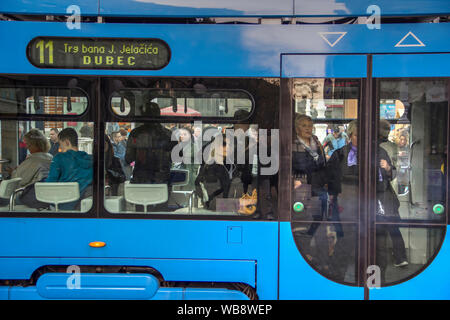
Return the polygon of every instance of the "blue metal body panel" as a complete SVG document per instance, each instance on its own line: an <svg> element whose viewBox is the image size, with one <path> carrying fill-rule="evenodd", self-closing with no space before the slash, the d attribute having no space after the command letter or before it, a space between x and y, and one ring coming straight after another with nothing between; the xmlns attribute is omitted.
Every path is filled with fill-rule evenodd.
<svg viewBox="0 0 450 320"><path fill-rule="evenodd" d="M8 50L1 50L0 74L76 75L182 77L366 77L366 54L373 54L373 77L449 76L449 43L450 24L383 24L380 30L370 30L364 25L223 25L111 24L83 23L80 30L69 30L64 22L16 22L0 21L0 41ZM0 218L0 279L28 279L37 268L47 265L116 265L152 267L159 271L166 281L243 282L255 287L261 299L363 299L365 289L337 284L325 278L311 268L298 251L293 238L290 222L234 221L202 221L129 219L15 218ZM158 38L166 41L172 51L171 62L162 70L96 70L40 69L29 63L26 57L26 46L36 36L146 38ZM82 15L137 15L182 17L197 16L280 16L367 15L366 8L374 1L347 1L319 0L311 4L305 0L284 0L274 12L272 2L266 6L260 1L233 1L220 5L215 1L193 2L171 0L122 2L124 1L79 1ZM401 285L371 291L371 299L403 298L448 298L448 281L435 275L445 274L450 258L450 246L445 242L437 258L423 274ZM450 3L446 0L425 1L421 0L396 1L380 0L373 4L380 6L382 15L434 14L438 12L450 12ZM204 299L213 297L231 299L246 298L241 292L222 289L160 288L152 299ZM27 0L0 2L0 12L42 14L64 14L69 1L47 1L30 5ZM48 279L43 278L37 287L0 287L0 299L41 299L46 281L65 281L67 274L56 280L50 274ZM102 248L89 247L90 241L102 241L107 244ZM429 284L432 290L425 290Z"/></svg>
<svg viewBox="0 0 450 320"><path fill-rule="evenodd" d="M81 30L68 30L64 23L0 22L0 41L8 45L15 50L2 51L3 57L0 62L0 73L31 74L35 73L46 74L114 75L143 76L171 76L276 77L280 77L280 54L285 53L347 54L352 53L362 54L367 53L409 53L450 52L450 42L445 40L450 32L450 24L409 24L383 25L382 30L369 30L365 25L311 26L282 25L278 26L259 25L255 26L237 25L165 25L109 24L82 24ZM60 69L40 69L29 63L26 57L26 45L37 36L88 37L114 37L159 38L167 42L172 52L171 60L165 68L151 71L135 70L82 70ZM425 45L416 47L406 46L396 46L410 31ZM326 32L340 32L345 33L338 42L336 36ZM12 28L15 32L3 32Z"/></svg>
<svg viewBox="0 0 450 320"><path fill-rule="evenodd" d="M310 78L336 77L343 78L362 78L367 76L367 59L366 55L284 55L282 59L282 77L295 78L295 77Z"/></svg>
<svg viewBox="0 0 450 320"><path fill-rule="evenodd" d="M280 290L279 299L297 300L295 299L318 300L336 299L341 300L347 299L358 300L364 298L364 289L359 287L355 287L338 284L327 279L314 270L305 260L299 252L292 234L290 222L280 222L280 263L279 267L280 271L279 286Z"/></svg>
<svg viewBox="0 0 450 320"><path fill-rule="evenodd" d="M1 218L0 223L0 243L5 244L0 247L0 279L29 279L33 271L42 266L50 265L121 265L153 267L160 272L166 281L198 281L243 282L255 287L258 278L257 291L263 299L275 299L277 291L278 224L274 222L183 221L99 219L65 219ZM241 243L228 242L227 230L231 226L241 228L242 234ZM107 245L102 248L93 248L88 245L92 241L103 241Z"/></svg>
<svg viewBox="0 0 450 320"><path fill-rule="evenodd" d="M147 274L118 274L96 273L84 273L77 275L73 275L69 273L48 273L39 277L36 286L38 294L43 297L49 299L149 299L154 296L159 287L159 281L154 276ZM78 281L71 282L73 277L78 277Z"/></svg>
<svg viewBox="0 0 450 320"><path fill-rule="evenodd" d="M248 300L248 297L240 291L223 289L193 288L169 288L161 287L156 292L149 300ZM35 286L28 287L0 287L0 300L43 300L52 299L41 296L37 287ZM116 293L114 297L110 292L99 294L99 299L130 299L129 297L124 298ZM67 299L73 300L78 298L74 297L59 298L57 297L58 300ZM145 299L140 296L131 299ZM79 298L82 299L89 299L87 298Z"/></svg>
<svg viewBox="0 0 450 320"><path fill-rule="evenodd" d="M86 0L79 0L75 1L69 0L42 0L38 1L22 0L2 0L0 3L0 13L21 14L57 15L67 15L67 8L72 5L77 5L80 9L81 15L88 16L96 16L98 13L98 1Z"/></svg>
<svg viewBox="0 0 450 320"><path fill-rule="evenodd" d="M216 0L191 1L185 0L82 0L75 1L63 0L47 0L39 1L17 0L3 0L0 4L0 13L65 15L67 6L75 4L81 8L81 15L161 17L281 17L300 16L298 17L323 16L337 17L346 16L371 16L370 6L375 5L379 7L381 16L435 15L445 15L450 13L450 6L448 0L398 0L394 1L386 0L318 0L314 1L306 0L283 0L279 1L265 0L249 0L245 1L233 0L226 1Z"/></svg>
<svg viewBox="0 0 450 320"><path fill-rule="evenodd" d="M8 300L9 298L9 287L4 286L0 286L0 300Z"/></svg>
<svg viewBox="0 0 450 320"><path fill-rule="evenodd" d="M341 0L319 0L315 1L301 0L295 0L295 16L367 16L372 14L368 7L375 5L379 7L381 16L398 16L421 15L433 15L450 11L450 3L445 0L397 0L393 1L389 0L359 0L355 1Z"/></svg>
<svg viewBox="0 0 450 320"><path fill-rule="evenodd" d="M389 77L450 77L450 54L422 54L406 55L403 54L399 55L373 55L373 77L382 77L384 78Z"/></svg>
<svg viewBox="0 0 450 320"><path fill-rule="evenodd" d="M447 228L446 238L439 252L433 261L425 270L415 277L403 283L393 286L383 288L373 289L370 290L370 299L377 300L393 300L397 299L402 300L450 300L450 278L448 275L448 267L450 263L450 243L449 226Z"/></svg>
<svg viewBox="0 0 450 320"><path fill-rule="evenodd" d="M292 16L293 12L293 0L281 0L276 2L269 0L262 0L239 1L235 0L229 1L198 1L168 0L144 1L129 1L125 6L123 1L119 0L99 0L100 15L109 16L137 16L160 17L218 17L265 16Z"/></svg>

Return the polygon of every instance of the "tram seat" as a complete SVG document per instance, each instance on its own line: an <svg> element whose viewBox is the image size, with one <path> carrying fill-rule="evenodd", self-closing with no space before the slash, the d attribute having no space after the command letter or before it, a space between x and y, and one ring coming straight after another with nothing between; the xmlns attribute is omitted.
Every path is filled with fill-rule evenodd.
<svg viewBox="0 0 450 320"><path fill-rule="evenodd" d="M168 184L132 184L128 181L126 181L124 187L124 192L125 200L130 203L137 205L144 205L144 212L147 212L147 206L152 205L164 203L168 201Z"/></svg>
<svg viewBox="0 0 450 320"><path fill-rule="evenodd" d="M92 197L88 197L81 200L80 209L81 212L86 212L90 210L92 206L93 201Z"/></svg>
<svg viewBox="0 0 450 320"><path fill-rule="evenodd" d="M179 190L179 188L184 187L189 185L190 174L189 170L183 169L171 169L171 183L173 188L172 189L171 193L174 194L183 194L185 198L188 197L188 201L189 214L192 214L193 200L194 190Z"/></svg>
<svg viewBox="0 0 450 320"><path fill-rule="evenodd" d="M123 196L106 196L104 202L104 207L110 212L120 212L124 210L123 208L124 206L124 200Z"/></svg>
<svg viewBox="0 0 450 320"><path fill-rule="evenodd" d="M37 200L45 203L49 203L55 205L55 210L59 211L59 204L69 203L80 199L79 186L78 182L36 182L35 185L35 192Z"/></svg>
<svg viewBox="0 0 450 320"><path fill-rule="evenodd" d="M22 179L23 178L12 178L14 179L4 180L0 183L0 198L3 199L8 200L9 204L9 209L11 205L11 197L14 193L16 189L18 189L20 183Z"/></svg>

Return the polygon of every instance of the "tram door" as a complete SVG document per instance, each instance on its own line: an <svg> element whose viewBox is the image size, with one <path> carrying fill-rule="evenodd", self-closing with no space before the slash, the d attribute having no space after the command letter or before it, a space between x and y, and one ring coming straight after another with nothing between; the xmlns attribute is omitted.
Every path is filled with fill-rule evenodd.
<svg viewBox="0 0 450 320"><path fill-rule="evenodd" d="M447 270L450 262L450 250L446 234L448 220L447 193L448 184L447 167L449 109L449 54L416 54L412 55L373 55L373 80L377 93L374 100L374 116L378 120L377 145L384 149L384 157L389 158L391 163L387 168L395 168L395 172L388 184L382 181L383 176L376 179L376 202L371 210L372 215L369 230L372 240L369 244L369 264L378 266L380 273L381 290L370 290L368 295L370 299L449 299L450 277ZM376 174L388 172L375 163L377 170ZM377 161L380 162L382 158L380 150Z"/></svg>
<svg viewBox="0 0 450 320"><path fill-rule="evenodd" d="M280 268L279 291L280 299L364 299L364 293L362 271L367 253L361 244L364 238L367 219L361 215L359 170L362 162L357 149L361 140L358 131L367 87L367 55L283 55L282 60L282 100L280 120L284 125L280 130L280 216L282 220L280 231ZM345 161L351 164L348 170L342 166ZM329 170L326 163L333 163L334 170ZM328 189L333 190L333 196L328 193Z"/></svg>
<svg viewBox="0 0 450 320"><path fill-rule="evenodd" d="M447 223L447 164L449 108L448 95L449 79L438 66L448 64L448 55L417 55L284 55L282 63L282 103L280 121L285 124L280 133L280 212L280 285L279 294L281 299L405 299L442 298L450 284L444 268L450 261L450 249L444 241Z"/></svg>

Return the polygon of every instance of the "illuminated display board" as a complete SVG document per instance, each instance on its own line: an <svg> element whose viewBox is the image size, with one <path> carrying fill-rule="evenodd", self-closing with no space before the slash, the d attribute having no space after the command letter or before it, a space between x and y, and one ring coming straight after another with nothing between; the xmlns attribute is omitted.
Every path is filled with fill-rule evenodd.
<svg viewBox="0 0 450 320"><path fill-rule="evenodd" d="M38 37L29 42L27 49L27 55L30 62L37 67L43 68L86 69L113 69L142 70L156 70L161 69L169 63L170 57L170 50L168 46L164 41L157 39L134 39L130 38L126 39L102 38L70 38L48 37Z"/></svg>

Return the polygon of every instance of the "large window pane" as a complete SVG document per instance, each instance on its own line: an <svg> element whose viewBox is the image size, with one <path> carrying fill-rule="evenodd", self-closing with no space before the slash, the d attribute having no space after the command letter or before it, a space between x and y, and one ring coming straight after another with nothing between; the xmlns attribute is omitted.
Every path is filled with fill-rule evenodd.
<svg viewBox="0 0 450 320"><path fill-rule="evenodd" d="M88 212L92 205L93 157L93 123L81 122L35 121L0 121L1 143L0 149L2 186L0 193L0 201L1 211L9 211L10 199L12 191L19 189L16 194L13 211L22 212L52 212L56 211L67 212ZM18 183L13 186L14 180Z"/></svg>
<svg viewBox="0 0 450 320"><path fill-rule="evenodd" d="M258 207L258 176L260 172L257 158L258 128L256 124L233 125L224 123L216 124L197 123L193 124L165 123L107 123L105 137L105 184L107 189L105 195L105 208L114 213L134 213L138 212L155 213L169 212L177 214L228 215L253 215ZM227 156L231 158L227 164ZM241 151L243 158L239 159ZM230 130L236 130L236 134Z"/></svg>
<svg viewBox="0 0 450 320"><path fill-rule="evenodd" d="M445 175L447 140L447 112L448 107L447 82L438 80L381 80L380 85L380 129L379 138L380 146L387 152L393 168L389 189L393 190L395 194L395 206L399 206L397 214L378 215L378 219L408 219L432 221L445 221L444 207L445 203L446 182Z"/></svg>
<svg viewBox="0 0 450 320"><path fill-rule="evenodd" d="M241 115L243 110L249 116L254 106L254 102L250 94L243 90L225 90L207 89L204 87L190 89L124 89L114 92L111 98L111 106L115 114L122 116L126 115L145 116L140 109L147 100L158 104L160 109L160 114L156 117L204 117L244 119Z"/></svg>
<svg viewBox="0 0 450 320"><path fill-rule="evenodd" d="M35 87L27 87L0 87L0 113L10 114L63 115L79 115L84 113L88 106L88 100L85 92L80 89Z"/></svg>
<svg viewBox="0 0 450 320"><path fill-rule="evenodd" d="M105 127L105 208L110 213L138 214L142 217L163 214L175 217L186 215L240 216L252 219L275 219L277 206L278 142L278 130L279 80L268 78L117 78L104 80L105 94L112 109Z"/></svg>
<svg viewBox="0 0 450 320"><path fill-rule="evenodd" d="M295 111L292 153L292 191L293 207L292 214L294 238L300 251L309 263L320 273L337 282L355 284L357 277L355 271L357 258L356 254L357 242L359 168L358 149L358 124L357 119L360 80L324 79L294 79L294 111Z"/></svg>

